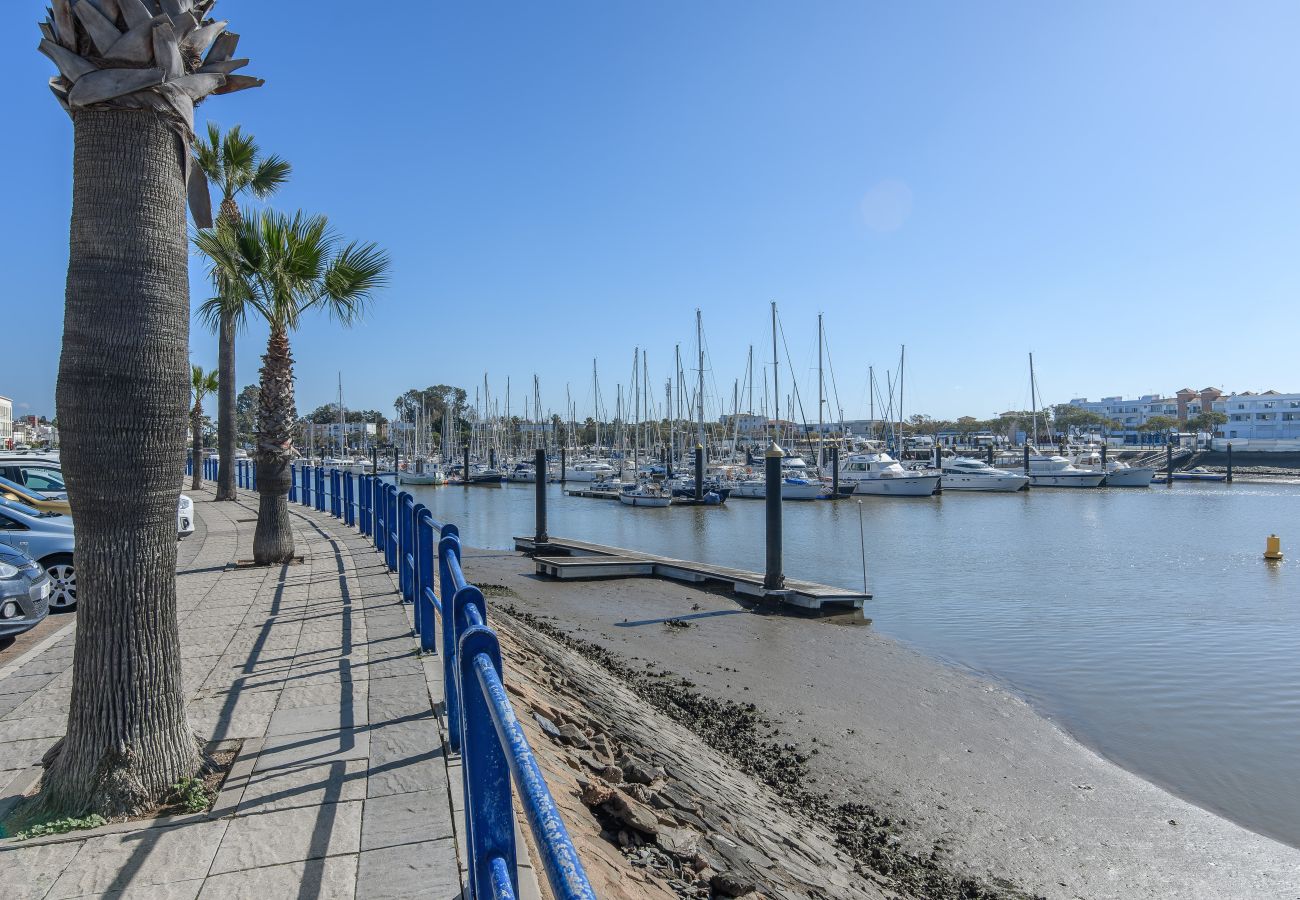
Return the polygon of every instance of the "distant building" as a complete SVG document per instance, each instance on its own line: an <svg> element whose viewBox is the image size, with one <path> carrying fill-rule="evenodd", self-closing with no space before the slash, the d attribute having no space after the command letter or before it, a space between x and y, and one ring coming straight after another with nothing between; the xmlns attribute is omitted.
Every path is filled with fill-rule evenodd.
<svg viewBox="0 0 1300 900"><path fill-rule="evenodd" d="M1231 440L1236 450L1291 451L1300 450L1300 393L1285 393L1269 390L1261 393L1246 392L1227 395L1214 405L1228 416L1228 421L1218 431L1215 446L1220 447Z"/></svg>
<svg viewBox="0 0 1300 900"><path fill-rule="evenodd" d="M13 407L11 398L0 396L0 448L11 449L13 437Z"/></svg>
<svg viewBox="0 0 1300 900"><path fill-rule="evenodd" d="M1142 434L1138 428L1154 417L1166 417L1186 421L1206 411L1220 409L1219 402L1224 395L1218 388L1207 387L1198 391L1187 388L1178 391L1171 397L1154 394L1143 395L1135 399L1128 399L1118 396L1102 398L1098 401L1090 401L1085 398L1074 398L1068 404L1098 414L1117 424L1109 432L1112 437L1121 437L1125 443L1140 443Z"/></svg>

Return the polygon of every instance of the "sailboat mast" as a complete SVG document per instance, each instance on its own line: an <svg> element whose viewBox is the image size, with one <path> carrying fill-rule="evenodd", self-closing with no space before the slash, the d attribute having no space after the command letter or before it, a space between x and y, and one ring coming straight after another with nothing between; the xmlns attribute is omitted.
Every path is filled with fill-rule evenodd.
<svg viewBox="0 0 1300 900"><path fill-rule="evenodd" d="M702 340L702 317L701 312L698 307L696 311L697 328L698 376L697 403L697 445L703 449L705 443L704 424L704 350ZM704 458L707 460L707 453Z"/></svg>
<svg viewBox="0 0 1300 900"><path fill-rule="evenodd" d="M905 345L900 345L900 363L898 379L898 411L899 433L899 450L900 454L904 452L905 446L903 431L904 414L903 409L904 370L905 356Z"/></svg>
<svg viewBox="0 0 1300 900"><path fill-rule="evenodd" d="M777 307L776 302L772 300L771 305L773 366L773 382L774 422L779 423L775 426L779 429L780 409L779 397L780 393L779 386L779 364L777 354Z"/></svg>
<svg viewBox="0 0 1300 900"><path fill-rule="evenodd" d="M1038 439L1037 429L1036 406L1036 386L1032 351L1029 354L1029 362L1031 381L1031 419L1033 434L1031 439L1032 443L1036 444Z"/></svg>
<svg viewBox="0 0 1300 900"><path fill-rule="evenodd" d="M818 417L818 437L817 464L819 468L823 463L823 436L824 432L823 411L824 402L823 345L823 315L819 312L818 317L818 370L819 392Z"/></svg>
<svg viewBox="0 0 1300 900"><path fill-rule="evenodd" d="M594 406L593 418L595 425L594 445L597 452L600 446L600 420L599 393L597 369L597 360L593 357L593 408Z"/></svg>
<svg viewBox="0 0 1300 900"><path fill-rule="evenodd" d="M344 435L345 433L345 418L343 408L343 394L340 371L338 374L338 403L339 425L339 446L340 450L339 455L340 459L344 457L345 453Z"/></svg>
<svg viewBox="0 0 1300 900"><path fill-rule="evenodd" d="M869 417L868 428L869 440L874 440L875 436L874 432L875 428L874 419L874 396L875 392L874 371L873 367L869 366Z"/></svg>

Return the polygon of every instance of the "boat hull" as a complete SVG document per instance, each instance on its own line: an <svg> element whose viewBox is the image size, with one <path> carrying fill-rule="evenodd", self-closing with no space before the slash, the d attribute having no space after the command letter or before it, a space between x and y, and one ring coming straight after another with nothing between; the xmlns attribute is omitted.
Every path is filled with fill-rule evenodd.
<svg viewBox="0 0 1300 900"><path fill-rule="evenodd" d="M895 478L864 479L857 481L852 494L859 495L922 497L932 496L939 488L941 477L937 475L923 475Z"/></svg>
<svg viewBox="0 0 1300 900"><path fill-rule="evenodd" d="M824 494L824 488L820 483L796 484L783 483L780 498L784 501L811 501L819 499ZM729 496L747 499L766 499L766 485L761 482L757 483L743 483L731 489Z"/></svg>
<svg viewBox="0 0 1300 900"><path fill-rule="evenodd" d="M1187 473L1173 472L1172 479L1176 481L1226 482L1226 474L1216 473Z"/></svg>
<svg viewBox="0 0 1300 900"><path fill-rule="evenodd" d="M671 503L671 497L652 497L632 495L624 493L619 495L619 501L624 505L635 507L661 508L668 507Z"/></svg>
<svg viewBox="0 0 1300 900"><path fill-rule="evenodd" d="M1027 487L1031 479L1022 475L979 476L945 473L941 479L941 490L946 491L987 492L1016 492Z"/></svg>
<svg viewBox="0 0 1300 900"><path fill-rule="evenodd" d="M443 477L439 475L428 474L399 473L397 479L400 484L417 485L435 485L444 483Z"/></svg>
<svg viewBox="0 0 1300 900"><path fill-rule="evenodd" d="M1031 472L1029 478L1032 487L1089 488L1094 488L1100 486L1107 476L1103 473L1094 473L1080 471L1076 472L1042 473L1036 474Z"/></svg>
<svg viewBox="0 0 1300 900"><path fill-rule="evenodd" d="M1133 467L1126 469L1121 469L1108 473L1105 480L1105 485L1113 487L1147 487L1151 485L1155 472L1154 467Z"/></svg>

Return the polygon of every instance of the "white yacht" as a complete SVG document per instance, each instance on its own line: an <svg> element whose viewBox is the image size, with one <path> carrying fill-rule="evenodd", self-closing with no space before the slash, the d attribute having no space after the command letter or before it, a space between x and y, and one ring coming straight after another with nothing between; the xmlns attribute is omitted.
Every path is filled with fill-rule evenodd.
<svg viewBox="0 0 1300 900"><path fill-rule="evenodd" d="M430 461L422 457L418 457L397 473L397 480L399 484L423 485L439 485L447 483L443 473Z"/></svg>
<svg viewBox="0 0 1300 900"><path fill-rule="evenodd" d="M1058 455L1047 456L1036 450L1031 451L1029 458L1029 475L1031 487L1059 487L1082 488L1098 487L1106 478L1105 472L1087 470L1076 467L1065 457Z"/></svg>
<svg viewBox="0 0 1300 900"><path fill-rule="evenodd" d="M1104 485L1114 487L1150 487L1156 471L1155 466L1135 466L1113 459L1108 459L1104 468L1101 464L1100 454L1094 451L1086 454L1076 454L1073 461L1076 466L1090 471L1105 472Z"/></svg>
<svg viewBox="0 0 1300 900"><path fill-rule="evenodd" d="M619 499L622 504L637 507L652 507L661 508L670 506L672 501L672 494L657 483L648 481L638 484L629 484L624 486L619 494Z"/></svg>
<svg viewBox="0 0 1300 900"><path fill-rule="evenodd" d="M870 453L850 455L840 466L839 478L842 486L852 486L852 493L858 495L931 496L940 489L941 473L932 470L920 471L907 470L884 450Z"/></svg>
<svg viewBox="0 0 1300 900"><path fill-rule="evenodd" d="M506 476L507 481L513 483L536 483L537 479L537 472L534 463L520 462L514 465L508 472Z"/></svg>
<svg viewBox="0 0 1300 900"><path fill-rule="evenodd" d="M564 469L565 481L589 482L614 477L619 474L618 470L605 461L592 459L577 461Z"/></svg>
<svg viewBox="0 0 1300 900"><path fill-rule="evenodd" d="M790 476L782 478L781 491L781 500L786 501L806 501L819 499L825 492L824 486L818 480L801 477ZM762 499L766 498L767 484L765 478L758 477L742 480L730 487L730 496L751 499Z"/></svg>
<svg viewBox="0 0 1300 900"><path fill-rule="evenodd" d="M1025 488L1031 480L1028 476L996 468L981 460L965 457L957 457L942 460L942 475L941 486L944 491L977 491L1014 492Z"/></svg>

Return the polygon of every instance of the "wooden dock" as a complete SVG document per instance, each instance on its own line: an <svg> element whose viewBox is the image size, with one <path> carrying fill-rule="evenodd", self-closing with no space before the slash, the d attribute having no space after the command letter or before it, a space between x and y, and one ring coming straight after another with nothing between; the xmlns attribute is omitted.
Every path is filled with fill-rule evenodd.
<svg viewBox="0 0 1300 900"><path fill-rule="evenodd" d="M537 574L560 579L583 579L645 577L658 577L699 584L710 583L728 585L736 594L772 600L813 611L839 611L862 608L870 594L794 579L787 578L783 590L768 591L763 587L764 575L713 564L682 560L566 538L552 538L540 547L531 537L515 537L515 550L534 555Z"/></svg>

